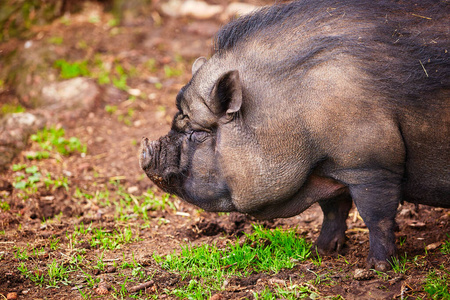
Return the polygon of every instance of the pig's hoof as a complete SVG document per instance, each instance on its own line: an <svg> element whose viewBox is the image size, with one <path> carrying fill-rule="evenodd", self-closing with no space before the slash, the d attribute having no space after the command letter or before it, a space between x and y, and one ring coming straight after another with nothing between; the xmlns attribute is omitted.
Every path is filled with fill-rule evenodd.
<svg viewBox="0 0 450 300"><path fill-rule="evenodd" d="M368 269L370 269L374 268L376 271L385 272L391 269L392 268L389 262L385 260L377 260L373 258L368 260Z"/></svg>
<svg viewBox="0 0 450 300"><path fill-rule="evenodd" d="M342 254L346 239L345 236L336 237L326 242L322 239L320 235L314 246L315 251L314 255L319 254L323 256L337 256L337 254Z"/></svg>

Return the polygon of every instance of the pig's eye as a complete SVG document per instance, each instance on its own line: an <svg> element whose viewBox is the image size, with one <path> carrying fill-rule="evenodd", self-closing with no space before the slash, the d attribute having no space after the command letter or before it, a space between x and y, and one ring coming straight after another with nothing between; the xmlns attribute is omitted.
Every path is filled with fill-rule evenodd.
<svg viewBox="0 0 450 300"><path fill-rule="evenodd" d="M200 143L204 142L208 137L209 135L209 133L205 131L191 131L189 134L189 140L192 141Z"/></svg>

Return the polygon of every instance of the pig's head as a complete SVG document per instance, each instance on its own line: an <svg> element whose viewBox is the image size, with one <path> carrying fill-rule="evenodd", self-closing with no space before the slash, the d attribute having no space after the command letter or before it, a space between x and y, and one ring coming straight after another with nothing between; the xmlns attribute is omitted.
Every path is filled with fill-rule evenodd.
<svg viewBox="0 0 450 300"><path fill-rule="evenodd" d="M176 100L178 111L173 120L170 132L165 136L156 141L149 142L147 138L142 139L140 153L140 165L150 179L163 190L176 195L189 202L209 211L231 211L236 210L231 200L231 193L220 167L220 154L215 150L218 141L217 130L220 125L233 121L235 114L239 111L242 101L242 94L239 86L239 75L237 71L231 71L222 75L207 94L202 94L194 77L179 93ZM192 71L194 75L201 66L207 61L203 57L194 62Z"/></svg>
<svg viewBox="0 0 450 300"><path fill-rule="evenodd" d="M224 58L213 56L210 60L200 59L193 64L193 76L190 82L182 88L176 99L178 111L173 120L170 133L156 141L150 142L145 137L142 141L140 152L140 165L150 179L165 191L176 195L189 202L209 211L239 211L263 218L269 218L295 215L307 208L318 197L312 196L317 189L312 187L304 189L311 168L302 167L312 149L304 144L306 140L293 133L292 128L301 128L297 113L289 107L262 106L261 103L274 103L267 101L258 101L264 97L275 97L263 87L253 87L259 82L244 77L239 71L239 66L233 67L234 62L223 63ZM281 117L271 117L276 114Z"/></svg>

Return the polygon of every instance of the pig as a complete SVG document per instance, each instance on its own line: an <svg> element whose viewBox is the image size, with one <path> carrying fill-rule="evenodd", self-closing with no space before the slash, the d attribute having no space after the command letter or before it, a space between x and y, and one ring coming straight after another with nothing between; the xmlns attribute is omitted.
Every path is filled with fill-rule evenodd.
<svg viewBox="0 0 450 300"><path fill-rule="evenodd" d="M213 54L209 59L200 58L192 65L192 78L180 91L176 98L177 112L167 135L156 141L142 140L139 155L140 166L151 180L160 188L208 211L225 212L237 211L263 219L292 217L318 202L324 215L321 231L315 245L320 254L340 253L345 242L346 220L354 202L368 229L370 246L367 261L368 267L383 271L390 268L389 262L396 253L394 229L397 208L403 201L450 208L450 5L448 1L303 0L266 7L227 23L216 35Z"/></svg>

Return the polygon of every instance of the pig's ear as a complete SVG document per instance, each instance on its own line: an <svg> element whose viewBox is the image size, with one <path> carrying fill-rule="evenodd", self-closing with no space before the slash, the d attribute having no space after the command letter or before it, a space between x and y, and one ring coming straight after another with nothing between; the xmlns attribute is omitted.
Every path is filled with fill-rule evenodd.
<svg viewBox="0 0 450 300"><path fill-rule="evenodd" d="M192 75L194 75L198 70L207 60L205 57L200 57L196 59L192 66Z"/></svg>
<svg viewBox="0 0 450 300"><path fill-rule="evenodd" d="M232 70L222 75L218 80L213 88L211 97L213 102L212 104L214 112L221 114L225 112L228 117L234 113L240 110L242 103L242 91L241 84L239 76L239 72L236 70Z"/></svg>

